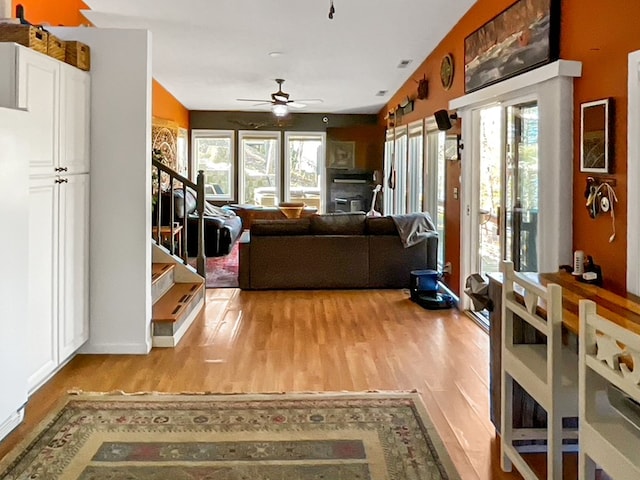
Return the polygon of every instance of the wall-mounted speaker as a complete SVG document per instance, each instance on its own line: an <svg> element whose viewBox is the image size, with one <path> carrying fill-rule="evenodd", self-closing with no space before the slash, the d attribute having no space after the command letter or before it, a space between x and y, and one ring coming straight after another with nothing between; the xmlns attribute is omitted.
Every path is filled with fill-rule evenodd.
<svg viewBox="0 0 640 480"><path fill-rule="evenodd" d="M452 128L451 119L457 119L457 115L455 113L450 115L448 111L443 109L438 111L434 112L434 117L436 121L438 129L442 131L446 131Z"/></svg>

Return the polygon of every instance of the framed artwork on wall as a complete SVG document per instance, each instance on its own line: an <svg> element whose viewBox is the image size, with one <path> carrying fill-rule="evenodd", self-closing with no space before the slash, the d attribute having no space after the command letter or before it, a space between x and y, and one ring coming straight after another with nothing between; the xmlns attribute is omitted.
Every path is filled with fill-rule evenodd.
<svg viewBox="0 0 640 480"><path fill-rule="evenodd" d="M465 38L465 91L468 93L509 78L558 59L559 55L560 21L560 0L519 0Z"/></svg>
<svg viewBox="0 0 640 480"><path fill-rule="evenodd" d="M154 117L152 120L152 148L159 151L162 155L166 164L173 169L176 170L177 162L177 147L178 127L177 123L167 120L161 119Z"/></svg>
<svg viewBox="0 0 640 480"><path fill-rule="evenodd" d="M606 98L581 104L580 158L580 171L592 173L611 173L612 167L612 147L613 143L611 137L612 129L613 107L613 102L611 98Z"/></svg>
<svg viewBox="0 0 640 480"><path fill-rule="evenodd" d="M346 169L353 169L355 166L355 141L330 141L328 144L328 153L327 168Z"/></svg>

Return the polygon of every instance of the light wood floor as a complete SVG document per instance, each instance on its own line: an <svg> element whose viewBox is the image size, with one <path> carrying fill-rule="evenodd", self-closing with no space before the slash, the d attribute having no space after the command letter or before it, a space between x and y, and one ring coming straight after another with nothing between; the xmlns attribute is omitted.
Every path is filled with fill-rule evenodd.
<svg viewBox="0 0 640 480"><path fill-rule="evenodd" d="M426 311L410 301L406 292L391 290L378 291L250 292L233 289L207 290L206 310L175 349L155 349L147 356L78 355L59 373L31 397L26 413L26 421L0 445L0 458L22 439L71 388L88 391L237 392L289 392L312 391L418 390L434 423L463 479L501 479L522 478L516 474L505 474L500 470L496 439L488 411L488 335L464 314L454 310ZM565 478L576 478L574 472Z"/></svg>

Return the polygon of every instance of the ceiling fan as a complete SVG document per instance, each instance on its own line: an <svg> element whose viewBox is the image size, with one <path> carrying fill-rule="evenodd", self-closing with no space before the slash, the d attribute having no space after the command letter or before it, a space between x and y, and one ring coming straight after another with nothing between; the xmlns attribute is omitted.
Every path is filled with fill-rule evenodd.
<svg viewBox="0 0 640 480"><path fill-rule="evenodd" d="M278 85L278 91L271 94L271 100L243 99L237 99L237 101L250 102L258 102L252 106L257 106L271 104L271 109L274 114L279 117L287 115L289 107L299 109L305 108L307 104L318 104L324 101L320 99L313 99L295 100L289 99L290 95L282 91L282 85L285 80L283 79L274 79Z"/></svg>

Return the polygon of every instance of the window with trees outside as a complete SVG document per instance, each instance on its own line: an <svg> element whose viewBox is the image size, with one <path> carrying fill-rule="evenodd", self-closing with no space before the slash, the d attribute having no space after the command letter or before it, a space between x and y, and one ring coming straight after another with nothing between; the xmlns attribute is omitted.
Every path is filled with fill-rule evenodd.
<svg viewBox="0 0 640 480"><path fill-rule="evenodd" d="M203 170L205 177L205 196L207 200L232 200L234 196L234 132L217 130L193 130L192 135L192 178L195 182L199 170Z"/></svg>
<svg viewBox="0 0 640 480"><path fill-rule="evenodd" d="M313 207L320 211L324 210L322 203L324 186L324 179L323 175L325 160L325 133L303 133L285 132L285 201L303 203L308 207Z"/></svg>
<svg viewBox="0 0 640 480"><path fill-rule="evenodd" d="M240 189L239 202L243 204L252 204L264 206L277 206L280 200L279 187L280 171L280 132L241 132L239 134L239 181Z"/></svg>

